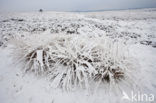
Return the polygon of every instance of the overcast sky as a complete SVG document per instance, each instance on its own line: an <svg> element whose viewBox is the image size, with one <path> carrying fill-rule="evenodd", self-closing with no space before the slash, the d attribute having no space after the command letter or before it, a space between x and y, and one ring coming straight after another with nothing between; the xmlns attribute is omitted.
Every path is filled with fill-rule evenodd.
<svg viewBox="0 0 156 103"><path fill-rule="evenodd" d="M37 10L41 8L44 10L62 11L81 11L94 10L98 10L119 9L137 8L151 8L156 7L156 0L0 0L0 10L4 10L21 11L32 11Z"/></svg>

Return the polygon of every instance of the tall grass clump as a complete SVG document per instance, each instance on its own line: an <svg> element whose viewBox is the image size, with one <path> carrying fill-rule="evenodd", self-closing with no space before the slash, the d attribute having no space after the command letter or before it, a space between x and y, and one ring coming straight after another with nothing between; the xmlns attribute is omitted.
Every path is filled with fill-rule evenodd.
<svg viewBox="0 0 156 103"><path fill-rule="evenodd" d="M124 43L118 41L114 41L104 36L100 37L93 37L77 35L34 35L29 37L21 38L17 37L12 40L14 57L17 61L23 65L23 70L26 72L32 72L39 76L45 76L50 79L54 87L60 87L66 90L70 90L78 87L88 89L90 88L92 83L98 83L102 84L109 83L109 84L113 83L117 83L128 77L130 75L127 75L130 67L128 64L129 63L127 54L128 52Z"/></svg>

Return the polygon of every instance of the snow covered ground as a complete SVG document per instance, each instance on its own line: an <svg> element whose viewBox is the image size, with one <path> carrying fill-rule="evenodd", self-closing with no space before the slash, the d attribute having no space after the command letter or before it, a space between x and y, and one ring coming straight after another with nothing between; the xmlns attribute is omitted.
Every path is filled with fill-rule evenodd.
<svg viewBox="0 0 156 103"><path fill-rule="evenodd" d="M1 13L0 16L0 102L3 103L129 103L133 102L144 103L155 103L156 101L155 99L150 101L149 99L151 95L156 95L156 84L155 80L156 76L156 27L156 7L151 9L131 10L115 11L93 12L79 13L57 12L32 12L10 13ZM83 91L82 89L75 91L65 91L59 88L53 88L50 81L43 77L38 77L31 73L24 73L20 65L17 65L12 57L10 46L11 44L10 40L17 36L24 38L28 36L30 37L33 35L43 35L48 33L51 37L53 34L66 35L86 36L93 37L100 37L104 35L114 40L121 40L127 45L130 55L138 62L134 63L137 64L136 80L138 85L137 90L131 90L131 85L126 86L121 84L120 85L127 88L127 91L137 92L137 97L143 94L148 94L145 96L143 101L139 101L136 97L135 100L122 100L123 92L119 93L107 90L107 86L97 89L95 93L91 93L84 89ZM126 92L130 98L132 97ZM125 89L120 91L126 91Z"/></svg>

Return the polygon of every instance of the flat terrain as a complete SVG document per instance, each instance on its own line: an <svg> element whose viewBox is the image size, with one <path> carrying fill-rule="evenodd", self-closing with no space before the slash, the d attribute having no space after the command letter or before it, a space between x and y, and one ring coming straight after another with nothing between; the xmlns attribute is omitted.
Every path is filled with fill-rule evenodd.
<svg viewBox="0 0 156 103"><path fill-rule="evenodd" d="M8 47L11 45L10 40L17 36L24 38L27 36L48 34L52 36L53 34L66 35L86 36L95 37L100 37L104 35L115 41L123 41L127 45L130 55L137 61L136 63L138 66L138 71L136 80L139 80L138 85L141 85L141 90L137 90L143 93L152 94L156 95L156 81L155 83L156 73L156 8L150 9L127 10L117 11L91 12L79 13L71 12L30 12L8 13L0 13L0 102L3 103L123 103L131 103L132 101L127 100L122 102L122 92L120 96L115 96L115 92L108 94L102 91L102 89L106 89L105 87L101 87L97 92L93 94L88 92L84 90L73 91L69 92L64 91L58 88L52 88L51 82L44 78L37 77L32 74L24 74L19 66L15 65L15 62L12 58L11 54L12 50ZM131 85L126 87L130 89ZM149 103L154 103L154 101ZM145 101L140 102L144 103Z"/></svg>

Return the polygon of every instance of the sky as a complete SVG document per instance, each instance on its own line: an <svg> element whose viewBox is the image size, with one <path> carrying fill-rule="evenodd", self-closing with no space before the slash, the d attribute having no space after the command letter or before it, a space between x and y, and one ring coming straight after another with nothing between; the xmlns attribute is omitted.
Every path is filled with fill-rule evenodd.
<svg viewBox="0 0 156 103"><path fill-rule="evenodd" d="M40 9L46 10L49 11L49 10L54 11L80 11L97 10L108 10L121 9L138 8L152 8L156 7L156 0L0 0L0 10L3 11L36 11Z"/></svg>

